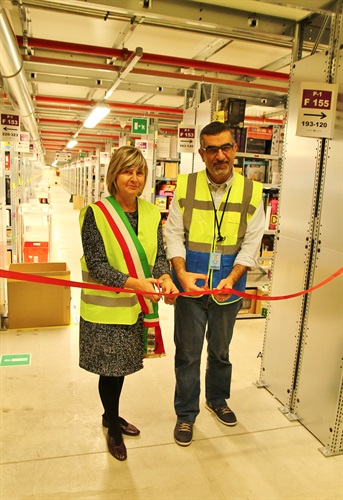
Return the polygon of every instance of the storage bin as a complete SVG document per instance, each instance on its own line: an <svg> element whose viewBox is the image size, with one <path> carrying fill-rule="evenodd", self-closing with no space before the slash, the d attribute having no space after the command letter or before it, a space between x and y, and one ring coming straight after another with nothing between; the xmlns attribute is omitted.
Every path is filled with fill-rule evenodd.
<svg viewBox="0 0 343 500"><path fill-rule="evenodd" d="M39 263L48 262L49 250L49 242L34 242L28 241L24 243L23 251L24 263Z"/></svg>

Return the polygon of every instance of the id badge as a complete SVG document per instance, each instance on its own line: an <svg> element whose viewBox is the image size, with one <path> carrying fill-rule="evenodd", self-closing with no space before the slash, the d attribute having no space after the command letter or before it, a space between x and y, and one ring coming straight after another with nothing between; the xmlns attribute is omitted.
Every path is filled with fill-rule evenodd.
<svg viewBox="0 0 343 500"><path fill-rule="evenodd" d="M210 269L214 270L218 270L220 269L221 261L221 253L215 252L211 252L210 257Z"/></svg>

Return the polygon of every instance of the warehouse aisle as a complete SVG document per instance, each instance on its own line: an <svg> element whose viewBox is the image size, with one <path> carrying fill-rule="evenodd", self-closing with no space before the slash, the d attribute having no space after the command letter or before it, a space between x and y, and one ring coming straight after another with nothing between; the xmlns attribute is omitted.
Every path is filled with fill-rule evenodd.
<svg viewBox="0 0 343 500"><path fill-rule="evenodd" d="M254 384L259 374L259 354L262 348L264 319L238 320L232 345L233 379L230 404L238 416L238 426L231 428L223 427L205 408L202 394L201 409L194 431L194 441L190 447L182 448L174 443L173 432L175 421L173 406L174 375L173 370L173 307L161 304L160 313L167 357L145 361L145 369L125 379L120 413L142 430L138 438L125 438L129 459L125 462L118 462L107 452L105 432L101 425L102 410L97 393L97 376L80 369L78 365L78 333L79 289L72 289L72 324L68 327L1 331L1 354L31 353L31 365L1 367L1 453L0 500L135 499L304 499L337 500L343 497L343 456L325 458L317 449L323 446L298 422L290 422L279 410L280 404L264 389L258 389ZM68 194L60 185L52 185L53 233L51 261L66 262L71 271L71 280L81 280L79 261L82 253L78 225L78 211L74 210Z"/></svg>

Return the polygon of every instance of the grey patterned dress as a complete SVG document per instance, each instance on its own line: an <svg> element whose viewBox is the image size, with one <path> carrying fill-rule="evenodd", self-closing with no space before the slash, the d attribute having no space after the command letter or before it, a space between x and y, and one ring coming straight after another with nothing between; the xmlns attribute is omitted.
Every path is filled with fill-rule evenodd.
<svg viewBox="0 0 343 500"><path fill-rule="evenodd" d="M124 376L135 372L143 368L143 356L144 352L143 339L143 316L141 312L136 324L130 325L106 324L92 323L80 318L79 364L82 369L104 376ZM102 237L97 227L92 208L87 208L82 229L82 242L85 259L90 274L95 280L104 285L122 288L129 275L114 269L108 262ZM164 274L170 274L170 267L166 258L163 242L161 222L158 229L158 246L157 255L153 270L153 276L157 278ZM138 211L126 214L136 234L138 225Z"/></svg>

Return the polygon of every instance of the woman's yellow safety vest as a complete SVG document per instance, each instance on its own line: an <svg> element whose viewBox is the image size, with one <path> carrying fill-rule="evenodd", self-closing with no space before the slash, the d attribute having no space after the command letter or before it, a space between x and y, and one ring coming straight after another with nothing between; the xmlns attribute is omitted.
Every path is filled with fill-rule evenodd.
<svg viewBox="0 0 343 500"><path fill-rule="evenodd" d="M112 324L133 324L137 322L138 316L141 311L141 307L138 301L136 294L132 293L113 292L88 289L82 289L81 296L80 315L84 320L95 323ZM158 227L160 220L160 213L158 208L154 205L141 198L138 198L138 238L144 249L151 271L156 260L158 240ZM87 207L83 208L80 213L80 226L82 231L83 223L86 211L90 207L93 211L95 218L96 224L101 234L109 264L114 268L129 275L127 266L120 246L105 216L100 208L96 204L92 204ZM84 256L81 259L82 277L84 282L91 283L99 283L90 276ZM108 210L112 209L110 204L106 199Z"/></svg>
<svg viewBox="0 0 343 500"><path fill-rule="evenodd" d="M221 280L229 275L233 267L235 259L244 239L248 223L262 199L262 184L250 180L239 174L235 173L229 195L226 203L227 194L224 195L217 209L217 220L221 220L223 215L220 231L223 241L217 242L218 230L214 215L214 207L205 170L190 174L182 174L178 176L177 189L177 200L182 213L185 231L186 261L186 270L190 272L207 274L209 278L209 285L211 289L215 288ZM221 254L220 269L210 269L210 255L214 252ZM238 290L244 291L246 283L246 274L233 287ZM239 300L240 296L232 295L227 301L220 304ZM175 283L180 288L181 284Z"/></svg>

